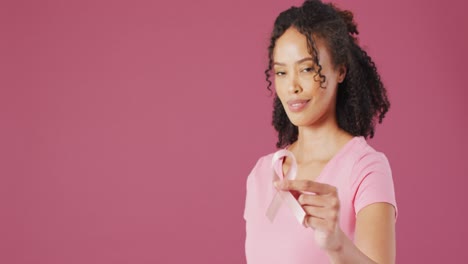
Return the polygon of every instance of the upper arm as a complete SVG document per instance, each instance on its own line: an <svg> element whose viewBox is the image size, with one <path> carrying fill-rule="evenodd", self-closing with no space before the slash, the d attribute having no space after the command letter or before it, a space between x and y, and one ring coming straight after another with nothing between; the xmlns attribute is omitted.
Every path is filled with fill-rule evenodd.
<svg viewBox="0 0 468 264"><path fill-rule="evenodd" d="M377 152L371 152L366 155L356 164L354 174L356 178L352 187L354 194L354 207L356 214L356 221L354 243L363 253L378 263L395 263L396 247L395 224L398 213L395 196L394 187L390 165L385 155Z"/></svg>
<svg viewBox="0 0 468 264"><path fill-rule="evenodd" d="M363 208L358 212L356 220L355 239L354 243L360 250L370 258L380 264L383 263L395 263L396 248L395 225L396 220L394 206L388 203L382 202L371 204Z"/></svg>

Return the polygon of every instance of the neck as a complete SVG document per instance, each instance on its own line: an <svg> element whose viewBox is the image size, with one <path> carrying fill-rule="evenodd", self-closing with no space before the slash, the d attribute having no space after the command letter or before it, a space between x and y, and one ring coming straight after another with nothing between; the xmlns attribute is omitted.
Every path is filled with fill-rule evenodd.
<svg viewBox="0 0 468 264"><path fill-rule="evenodd" d="M348 133L340 128L337 123L336 118L330 118L319 125L303 126L298 126L298 139L294 144L292 149L298 161L298 163L313 160L330 160L333 156L352 136Z"/></svg>

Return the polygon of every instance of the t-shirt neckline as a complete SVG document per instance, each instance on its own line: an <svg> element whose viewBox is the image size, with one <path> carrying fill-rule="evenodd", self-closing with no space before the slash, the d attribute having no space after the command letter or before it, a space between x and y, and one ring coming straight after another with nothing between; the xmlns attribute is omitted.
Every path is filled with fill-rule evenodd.
<svg viewBox="0 0 468 264"><path fill-rule="evenodd" d="M333 163L335 163L340 157L346 153L357 140L362 138L362 136L355 136L347 142L325 165L319 174L313 181L317 181L325 175ZM279 164L281 166L280 170L283 180L285 176L283 170L283 165L285 158L284 156ZM284 149L289 151L288 148L291 145L287 145L287 146L282 149Z"/></svg>

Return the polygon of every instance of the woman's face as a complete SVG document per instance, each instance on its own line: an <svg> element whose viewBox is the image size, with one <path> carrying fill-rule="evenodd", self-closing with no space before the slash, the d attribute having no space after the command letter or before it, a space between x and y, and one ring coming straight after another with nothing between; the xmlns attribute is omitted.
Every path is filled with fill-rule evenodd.
<svg viewBox="0 0 468 264"><path fill-rule="evenodd" d="M290 27L280 38L277 39L273 53L273 68L275 75L274 81L275 81L276 92L291 122L297 126L319 126L331 118L335 118L335 110L337 86L339 82L343 82L345 75L345 71L344 67L333 67L330 55L322 39L315 39L315 43L319 58L319 62L322 67L321 74L327 77L321 88L320 78L317 73L318 69L308 51L306 37L294 28Z"/></svg>

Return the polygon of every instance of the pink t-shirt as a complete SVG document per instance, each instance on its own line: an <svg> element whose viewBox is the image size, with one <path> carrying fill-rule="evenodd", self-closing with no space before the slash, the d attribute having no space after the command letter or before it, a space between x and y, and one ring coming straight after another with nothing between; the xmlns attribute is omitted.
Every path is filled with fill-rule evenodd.
<svg viewBox="0 0 468 264"><path fill-rule="evenodd" d="M283 204L279 210L272 224L265 215L268 206L277 192L273 185L272 170L273 153L260 158L247 179L247 191L244 215L246 222L246 232L245 251L248 264L297 264L328 263L328 258L325 252L315 244L313 230L302 226L296 219L289 208ZM340 226L344 233L353 240L354 236L356 216L359 210L370 204L378 202L387 202L396 207L394 188L390 166L384 153L378 152L368 145L364 137L354 137L326 164L316 181L332 185L337 187L340 203Z"/></svg>

